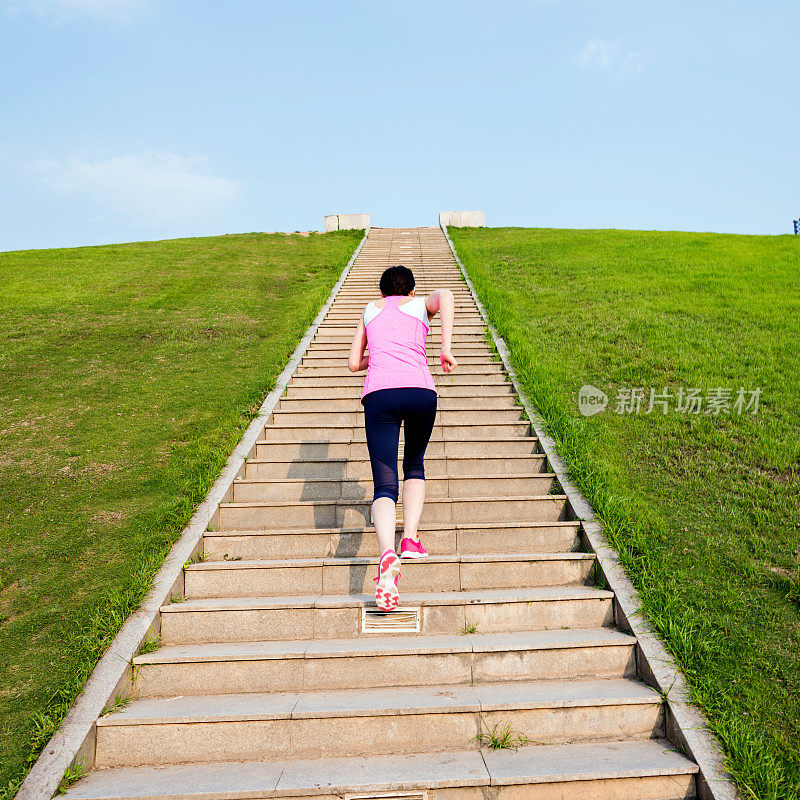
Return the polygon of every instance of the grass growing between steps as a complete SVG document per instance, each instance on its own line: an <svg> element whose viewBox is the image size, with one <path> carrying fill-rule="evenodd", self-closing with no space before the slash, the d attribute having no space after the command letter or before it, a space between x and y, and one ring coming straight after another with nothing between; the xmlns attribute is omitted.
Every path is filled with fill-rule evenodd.
<svg viewBox="0 0 800 800"><path fill-rule="evenodd" d="M497 330L506 341L522 384L542 414L575 481L595 508L641 597L648 617L674 654L727 753L730 768L745 797L763 800L795 800L800 797L800 616L798 568L800 561L800 330L800 238L622 231L450 228L449 233ZM763 389L757 415L676 413L674 398L667 413L648 411L650 387L677 393L680 387L708 389ZM582 417L578 411L577 392L589 383L609 394L609 408L593 417ZM641 413L615 414L618 389L646 388Z"/></svg>
<svg viewBox="0 0 800 800"><path fill-rule="evenodd" d="M3 288L0 306L0 570L0 796L11 795L126 617L142 601L163 558L214 480L340 274L362 235L357 231L308 236L253 234L71 249L0 253Z"/></svg>

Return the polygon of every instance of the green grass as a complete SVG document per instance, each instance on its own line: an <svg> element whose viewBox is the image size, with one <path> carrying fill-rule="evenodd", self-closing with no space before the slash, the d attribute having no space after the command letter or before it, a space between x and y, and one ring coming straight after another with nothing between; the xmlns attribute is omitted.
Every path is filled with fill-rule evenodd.
<svg viewBox="0 0 800 800"><path fill-rule="evenodd" d="M481 747L485 747L492 750L508 749L515 750L522 746L539 743L531 739L526 735L513 730L510 723L497 723L490 728L481 716L481 722L485 729L471 739Z"/></svg>
<svg viewBox="0 0 800 800"><path fill-rule="evenodd" d="M795 800L800 797L800 611L798 599L800 540L800 238L622 231L523 229L450 229L450 235L496 328L505 339L524 388L540 410L575 481L595 508L642 598L646 613L674 654L726 752L734 776L744 795L762 800ZM757 415L617 414L612 408L586 419L578 414L577 391L589 383L614 396L619 387L763 388Z"/></svg>
<svg viewBox="0 0 800 800"><path fill-rule="evenodd" d="M358 231L309 236L252 234L58 250L0 253L0 373L0 773L0 797L10 794L56 727L125 617L142 601L166 553L217 475L334 284L362 235Z"/></svg>
<svg viewBox="0 0 800 800"><path fill-rule="evenodd" d="M467 619L460 630L461 635L468 635L476 633L478 630L478 623Z"/></svg>
<svg viewBox="0 0 800 800"><path fill-rule="evenodd" d="M153 653L161 647L161 640L160 635L153 637L146 636L141 642L138 649L137 654L142 655Z"/></svg>
<svg viewBox="0 0 800 800"><path fill-rule="evenodd" d="M127 707L131 701L131 697L129 696L116 695L113 701L108 705L106 707L100 716L105 716L113 713L117 713Z"/></svg>
<svg viewBox="0 0 800 800"><path fill-rule="evenodd" d="M57 788L57 795L65 794L72 785L86 775L87 771L82 762L78 762L70 765L66 770Z"/></svg>

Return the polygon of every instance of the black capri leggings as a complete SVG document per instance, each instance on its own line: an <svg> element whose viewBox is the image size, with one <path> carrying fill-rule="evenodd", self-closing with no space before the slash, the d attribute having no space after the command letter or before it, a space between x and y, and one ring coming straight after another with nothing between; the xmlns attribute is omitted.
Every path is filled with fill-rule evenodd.
<svg viewBox="0 0 800 800"><path fill-rule="evenodd" d="M399 435L401 422L405 424L404 437L403 474L405 479L413 478L424 479L424 456L431 434L437 410L437 393L431 389L420 387L402 387L381 389L368 393L363 400L367 444L370 457L374 488L373 502L380 497L391 497L396 504L399 495L398 460Z"/></svg>

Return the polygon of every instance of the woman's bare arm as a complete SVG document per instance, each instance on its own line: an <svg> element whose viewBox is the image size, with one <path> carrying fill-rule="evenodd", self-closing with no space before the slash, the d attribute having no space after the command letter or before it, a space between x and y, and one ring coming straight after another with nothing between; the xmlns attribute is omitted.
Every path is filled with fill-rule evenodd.
<svg viewBox="0 0 800 800"><path fill-rule="evenodd" d="M458 364L452 354L452 336L454 317L454 296L452 290L445 288L436 290L426 297L425 304L429 319L434 316L437 312L441 312L441 361L443 369L446 373L452 371Z"/></svg>
<svg viewBox="0 0 800 800"><path fill-rule="evenodd" d="M363 312L352 341L349 357L348 366L351 372L357 372L368 368L369 361L369 356L363 354L367 346L367 338Z"/></svg>

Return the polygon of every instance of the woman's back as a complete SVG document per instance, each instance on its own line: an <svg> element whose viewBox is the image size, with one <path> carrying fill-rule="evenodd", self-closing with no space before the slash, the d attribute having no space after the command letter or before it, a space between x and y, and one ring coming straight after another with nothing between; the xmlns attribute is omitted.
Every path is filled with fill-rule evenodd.
<svg viewBox="0 0 800 800"><path fill-rule="evenodd" d="M436 390L427 360L425 341L429 327L429 322L424 298L399 295L390 295L384 298L383 307L378 307L375 300L365 308L364 318L369 356L369 363L361 399L370 392L385 388L418 387Z"/></svg>

